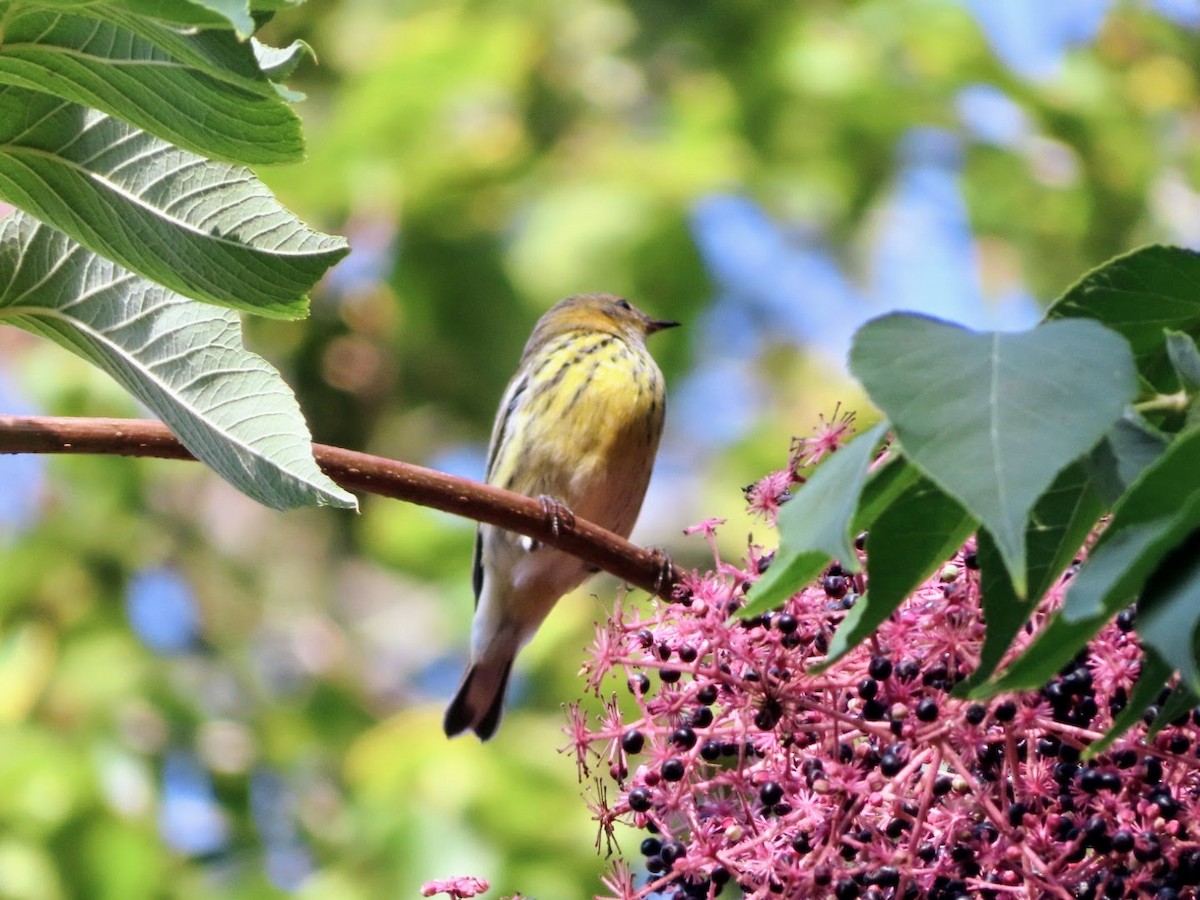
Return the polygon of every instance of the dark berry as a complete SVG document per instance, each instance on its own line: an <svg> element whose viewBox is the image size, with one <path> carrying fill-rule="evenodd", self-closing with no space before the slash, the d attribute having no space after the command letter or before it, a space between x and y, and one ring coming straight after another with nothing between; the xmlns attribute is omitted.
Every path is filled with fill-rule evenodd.
<svg viewBox="0 0 1200 900"><path fill-rule="evenodd" d="M628 802L631 809L636 812L644 812L650 809L651 805L651 795L648 789L639 787L632 790L628 796Z"/></svg>
<svg viewBox="0 0 1200 900"><path fill-rule="evenodd" d="M786 635L793 633L797 630L799 623L795 616L787 613L782 613L775 619L775 626L780 633Z"/></svg>
<svg viewBox="0 0 1200 900"><path fill-rule="evenodd" d="M680 660L685 663L690 663L695 661L698 657L698 652L696 648L690 645L685 645L679 648L678 653Z"/></svg>
<svg viewBox="0 0 1200 900"><path fill-rule="evenodd" d="M641 852L644 856L650 856L658 854L661 850L663 846L661 840L651 837L643 840L640 846Z"/></svg>
<svg viewBox="0 0 1200 900"><path fill-rule="evenodd" d="M696 744L697 738L694 730L689 726L684 725L678 728L673 732L670 739L672 744L679 749L684 750L689 750Z"/></svg>
<svg viewBox="0 0 1200 900"><path fill-rule="evenodd" d="M764 806L772 806L780 802L783 796L783 788L777 781L766 781L760 788L759 793L759 797Z"/></svg>
<svg viewBox="0 0 1200 900"><path fill-rule="evenodd" d="M885 752L880 759L880 771L886 776L890 777L896 775L903 767L904 763L902 758L898 755L891 752Z"/></svg>
<svg viewBox="0 0 1200 900"><path fill-rule="evenodd" d="M645 736L641 731L635 730L627 730L622 737L622 746L625 752L631 754L635 754L640 753L644 746L645 740Z"/></svg>
<svg viewBox="0 0 1200 900"><path fill-rule="evenodd" d="M994 709L993 714L994 719L998 722L1005 723L1012 721L1016 714L1017 708L1015 703L1011 701L1006 701L1000 704Z"/></svg>
<svg viewBox="0 0 1200 900"><path fill-rule="evenodd" d="M674 683L680 681L681 673L679 670L670 668L663 668L659 670L659 676L662 682L668 684Z"/></svg>
<svg viewBox="0 0 1200 900"><path fill-rule="evenodd" d="M923 722L931 722L937 720L939 713L938 703L931 697L925 697L920 700L916 709L916 715L918 719Z"/></svg>
<svg viewBox="0 0 1200 900"><path fill-rule="evenodd" d="M768 731L775 727L778 720L778 708L773 704L768 704L757 712L754 718L754 723L756 727L763 731Z"/></svg>
<svg viewBox="0 0 1200 900"><path fill-rule="evenodd" d="M683 761L675 758L672 758L665 761L661 767L661 774L663 779L669 782L679 782L684 776L686 769L685 765Z"/></svg>
<svg viewBox="0 0 1200 900"><path fill-rule="evenodd" d="M879 656L873 656L869 662L868 671L871 677L878 681L886 680L893 673L893 664L887 657Z"/></svg>
<svg viewBox="0 0 1200 900"><path fill-rule="evenodd" d="M918 660L911 658L905 658L896 666L896 675L900 680L909 681L914 680L920 672L920 666Z"/></svg>
<svg viewBox="0 0 1200 900"><path fill-rule="evenodd" d="M860 895L860 887L853 878L843 877L838 880L835 886L834 895L837 900L856 900Z"/></svg>
<svg viewBox="0 0 1200 900"><path fill-rule="evenodd" d="M879 687L879 683L874 678L866 677L859 681L857 687L857 693L863 699L868 701L874 699L877 695Z"/></svg>
<svg viewBox="0 0 1200 900"><path fill-rule="evenodd" d="M686 849L685 845L678 841L672 841L663 845L661 849L661 856L664 862L669 866L686 854Z"/></svg>
<svg viewBox="0 0 1200 900"><path fill-rule="evenodd" d="M691 726L699 728L705 728L711 725L714 717L712 710L705 706L701 706L694 709L691 714L690 718Z"/></svg>
<svg viewBox="0 0 1200 900"><path fill-rule="evenodd" d="M826 595L835 599L841 599L846 595L848 588L847 579L841 575L828 575L823 579L822 584L823 589Z"/></svg>
<svg viewBox="0 0 1200 900"><path fill-rule="evenodd" d="M720 757L722 750L721 742L714 740L707 740L701 745L700 754L702 758L708 761L714 761Z"/></svg>
<svg viewBox="0 0 1200 900"><path fill-rule="evenodd" d="M638 673L630 677L628 684L630 692L645 695L650 687L650 681L647 675L643 673Z"/></svg>
<svg viewBox="0 0 1200 900"><path fill-rule="evenodd" d="M701 686L697 692L696 698L699 703L706 705L710 705L716 701L718 694L718 689L716 685L710 682Z"/></svg>
<svg viewBox="0 0 1200 900"><path fill-rule="evenodd" d="M978 703L972 703L966 709L964 713L964 717L967 722L972 725L978 725L983 722L987 712L986 707Z"/></svg>

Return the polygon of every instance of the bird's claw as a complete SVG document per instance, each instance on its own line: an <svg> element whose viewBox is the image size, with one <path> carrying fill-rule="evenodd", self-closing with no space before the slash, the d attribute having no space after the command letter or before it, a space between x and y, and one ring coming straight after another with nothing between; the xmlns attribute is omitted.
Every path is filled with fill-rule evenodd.
<svg viewBox="0 0 1200 900"><path fill-rule="evenodd" d="M574 513L565 505L549 495L542 495L537 498L555 538L559 538L561 530L565 529L570 530L574 528L575 522Z"/></svg>

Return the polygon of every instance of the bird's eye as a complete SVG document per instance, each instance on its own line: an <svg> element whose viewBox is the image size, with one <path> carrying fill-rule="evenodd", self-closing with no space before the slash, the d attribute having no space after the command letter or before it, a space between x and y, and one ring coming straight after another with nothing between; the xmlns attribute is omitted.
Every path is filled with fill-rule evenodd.
<svg viewBox="0 0 1200 900"><path fill-rule="evenodd" d="M617 301L616 305L621 308L625 310L632 310L631 304L625 299L621 299Z"/></svg>

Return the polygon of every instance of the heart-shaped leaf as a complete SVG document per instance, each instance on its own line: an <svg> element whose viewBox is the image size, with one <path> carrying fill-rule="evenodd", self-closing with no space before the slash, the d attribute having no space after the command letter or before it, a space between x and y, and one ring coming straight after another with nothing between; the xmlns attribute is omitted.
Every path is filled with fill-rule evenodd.
<svg viewBox="0 0 1200 900"><path fill-rule="evenodd" d="M1025 532L1029 512L1060 471L1091 448L1102 438L1133 396L1136 384L1133 357L1125 340L1096 322L1075 320L1047 323L1028 333L978 333L933 318L895 313L866 324L857 334L850 355L851 369L893 424L903 453L986 527L996 541L1019 597L1027 595Z"/></svg>

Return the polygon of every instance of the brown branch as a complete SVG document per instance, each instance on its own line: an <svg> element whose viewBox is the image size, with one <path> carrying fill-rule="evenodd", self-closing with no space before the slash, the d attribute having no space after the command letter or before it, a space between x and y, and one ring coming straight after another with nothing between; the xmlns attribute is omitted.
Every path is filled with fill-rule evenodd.
<svg viewBox="0 0 1200 900"><path fill-rule="evenodd" d="M557 533L539 501L507 490L403 462L321 444L314 444L314 456L327 475L344 488L403 500L505 528L570 553L640 589L668 598L679 579L679 572L660 551L646 550L584 519L559 520ZM163 423L151 420L0 415L0 454L29 453L80 453L195 460Z"/></svg>

